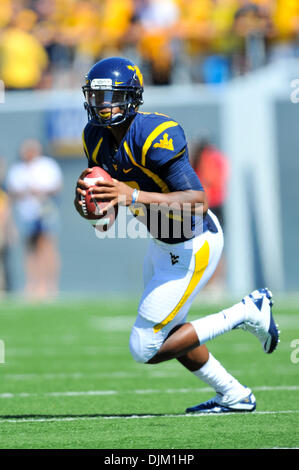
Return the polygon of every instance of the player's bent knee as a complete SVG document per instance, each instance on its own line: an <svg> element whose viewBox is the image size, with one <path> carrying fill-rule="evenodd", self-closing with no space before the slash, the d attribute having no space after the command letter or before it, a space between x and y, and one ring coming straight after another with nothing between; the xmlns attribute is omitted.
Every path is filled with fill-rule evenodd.
<svg viewBox="0 0 299 470"><path fill-rule="evenodd" d="M159 346L154 344L147 336L146 331L141 328L134 326L131 331L130 340L129 347L130 345L130 351L135 361L141 363L146 363L158 352Z"/></svg>
<svg viewBox="0 0 299 470"><path fill-rule="evenodd" d="M130 350L130 351L135 361L140 363L144 363L147 361L144 357L141 341L140 335L139 335L137 330L133 327L130 338L130 344L129 342Z"/></svg>

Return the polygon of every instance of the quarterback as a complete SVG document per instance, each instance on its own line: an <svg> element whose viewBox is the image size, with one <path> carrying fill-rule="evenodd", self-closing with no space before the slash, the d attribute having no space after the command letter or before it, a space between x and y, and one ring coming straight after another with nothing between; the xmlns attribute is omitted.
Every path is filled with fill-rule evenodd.
<svg viewBox="0 0 299 470"><path fill-rule="evenodd" d="M93 166L100 166L112 176L112 181L98 182L93 192L96 201L110 200L110 206L116 206L119 202L136 210L139 206L145 208L144 222L152 234L151 217L146 217L153 207L171 207L175 204L180 210L181 217L161 210L160 225L164 218L168 219L169 230L167 234L155 226L144 263L144 289L139 305L137 317L130 336L130 351L136 361L147 364L153 364L172 359L176 359L193 374L215 390L216 395L208 401L187 408L186 413L220 413L236 411L253 411L256 406L256 400L251 390L233 377L207 349L206 343L216 337L238 327L256 335L266 353L272 353L278 344L278 332L272 316L272 293L266 288L259 289L246 296L238 303L217 313L188 322L187 315L193 300L212 275L220 259L223 247L223 234L217 218L209 209L204 189L189 162L188 149L183 129L176 121L167 116L156 113L141 113L138 108L142 105L143 79L139 68L127 59L114 57L100 60L89 70L83 90L88 118L88 122L83 132L83 146L89 164L79 177L76 188L75 207L83 218L81 196L85 196L88 187L83 180ZM190 220L190 230L178 232L176 228L188 216ZM202 208L202 216L198 216L198 207ZM190 211L183 211L186 206Z"/></svg>

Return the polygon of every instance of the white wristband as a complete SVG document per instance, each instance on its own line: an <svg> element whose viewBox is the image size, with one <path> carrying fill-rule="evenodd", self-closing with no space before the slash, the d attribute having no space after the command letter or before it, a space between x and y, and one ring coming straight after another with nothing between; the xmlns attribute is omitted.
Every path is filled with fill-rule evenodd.
<svg viewBox="0 0 299 470"><path fill-rule="evenodd" d="M137 202L139 194L139 190L135 189L134 190L132 194L132 201L131 205L133 205Z"/></svg>

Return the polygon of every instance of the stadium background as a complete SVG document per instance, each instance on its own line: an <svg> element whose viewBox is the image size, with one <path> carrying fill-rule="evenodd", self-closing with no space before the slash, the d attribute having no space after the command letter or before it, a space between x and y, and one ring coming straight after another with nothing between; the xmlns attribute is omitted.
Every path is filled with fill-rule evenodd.
<svg viewBox="0 0 299 470"><path fill-rule="evenodd" d="M299 78L299 5L293 0L266 0L246 1L228 0L174 1L90 0L25 1L2 0L0 8L0 76L5 86L5 101L0 105L1 155L9 167L16 160L20 143L27 137L36 137L43 143L45 154L55 157L63 172L64 187L60 200L60 214L59 247L61 259L60 293L113 293L121 295L140 294L142 287L141 273L143 257L148 241L139 239L98 240L86 222L78 217L73 208L74 185L79 174L85 166L81 142L81 133L86 121L81 88L86 71L98 59L112 55L126 56L139 65L145 77L144 110L167 113L183 125L190 147L199 136L208 134L215 145L228 157L231 168L225 212L226 220L227 293L239 295L258 285L267 284L277 292L298 291L299 280L296 257L299 234L297 202L299 198L299 161L297 157L299 145L299 106L296 102L295 80ZM24 280L22 265L22 246L19 242L10 252L10 267L13 293L20 293Z"/></svg>
<svg viewBox="0 0 299 470"><path fill-rule="evenodd" d="M60 199L60 227L58 236L61 265L59 298L41 302L24 298L24 247L21 239L10 248L9 266L12 284L10 293L0 292L0 358L1 448L52 449L97 449L97 458L101 458L100 449L126 449L151 449L151 454L163 449L196 449L261 449L298 448L298 373L299 355L298 302L299 280L298 266L299 134L299 0L0 0L0 75L5 93L0 96L0 180L4 161L7 171L17 159L20 144L30 136L42 141L45 154L55 158L62 170L64 186ZM148 240L138 239L98 240L89 225L75 213L73 205L75 181L86 164L80 137L86 120L81 89L85 73L94 61L110 55L126 56L139 65L145 77L144 111L159 111L170 115L183 125L191 151L202 136L208 136L214 145L228 157L230 170L225 207L225 284L220 297L215 284L202 291L190 309L190 320L219 311L255 287L267 284L274 292L274 315L281 331L279 349L272 355L264 354L256 338L240 330L222 336L209 343L209 351L242 383L252 388L257 400L257 410L253 413L185 416L186 407L210 399L213 391L174 361L147 367L132 360L128 345L142 287L142 263ZM0 224L1 220L1 190L5 188L5 179L0 187Z"/></svg>

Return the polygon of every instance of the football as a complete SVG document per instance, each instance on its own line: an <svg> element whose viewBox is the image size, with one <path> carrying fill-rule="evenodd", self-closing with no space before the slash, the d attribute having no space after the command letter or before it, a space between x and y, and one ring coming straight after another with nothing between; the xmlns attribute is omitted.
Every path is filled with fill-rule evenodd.
<svg viewBox="0 0 299 470"><path fill-rule="evenodd" d="M95 200L93 196L93 188L98 181L112 181L111 176L102 168L97 166L92 168L92 170L89 174L85 176L84 181L89 187L87 191L86 196L81 196L82 205L82 209L85 216L96 229L100 231L107 231L113 224L117 216L118 210L118 206L113 207L106 212L105 210L109 202L108 200L100 202Z"/></svg>

